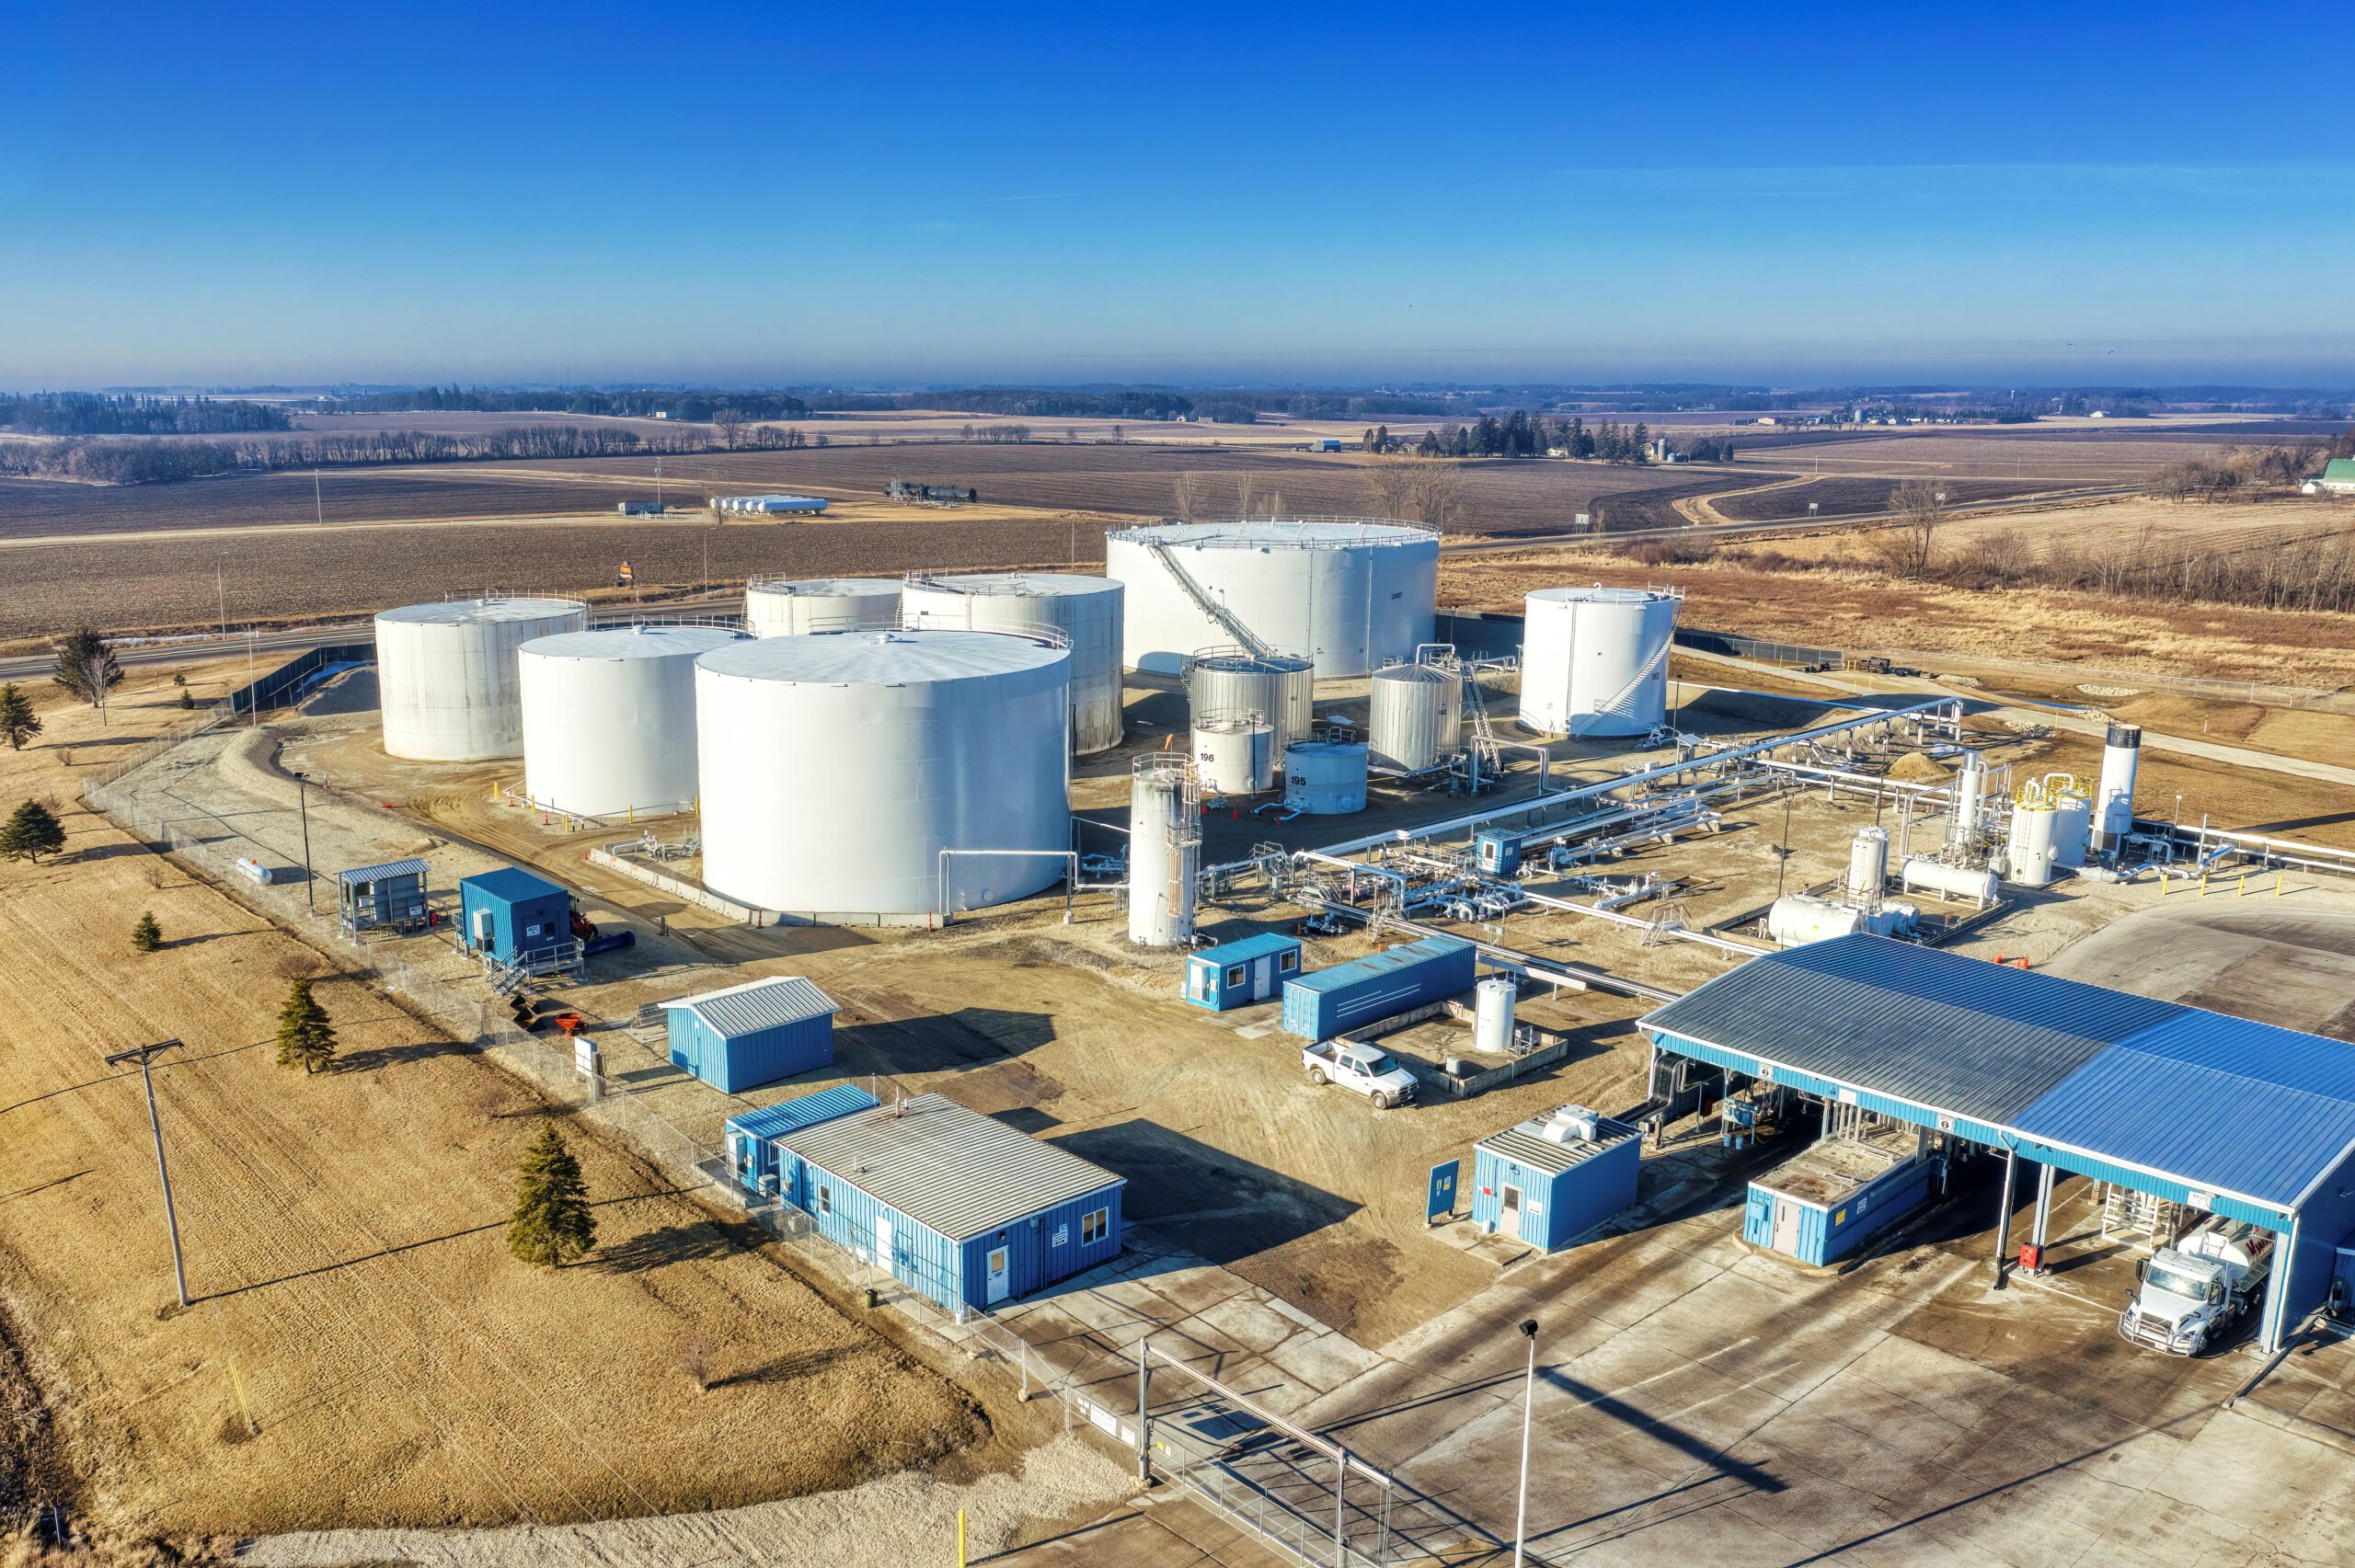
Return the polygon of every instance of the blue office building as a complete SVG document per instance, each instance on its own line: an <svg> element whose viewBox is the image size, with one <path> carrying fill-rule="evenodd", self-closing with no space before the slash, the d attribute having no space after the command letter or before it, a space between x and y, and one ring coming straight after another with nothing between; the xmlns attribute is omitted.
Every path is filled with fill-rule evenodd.
<svg viewBox="0 0 2355 1568"><path fill-rule="evenodd" d="M666 1014L670 1059L715 1087L732 1094L833 1063L833 1016L840 1008L807 979L777 976L661 1003Z"/></svg>
<svg viewBox="0 0 2355 1568"><path fill-rule="evenodd" d="M1301 972L1302 944L1297 938L1273 933L1263 933L1189 954L1183 996L1189 1003L1218 1011L1248 1005L1278 995L1285 982Z"/></svg>

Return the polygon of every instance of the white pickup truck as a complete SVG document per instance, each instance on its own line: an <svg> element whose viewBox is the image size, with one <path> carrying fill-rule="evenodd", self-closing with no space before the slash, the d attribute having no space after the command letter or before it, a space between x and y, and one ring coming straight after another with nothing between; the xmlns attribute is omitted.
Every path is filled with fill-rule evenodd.
<svg viewBox="0 0 2355 1568"><path fill-rule="evenodd" d="M1343 1041L1315 1044L1303 1050L1303 1062L1312 1082L1319 1086L1335 1082L1367 1096L1377 1109L1384 1110L1415 1098L1416 1080L1391 1057L1374 1047Z"/></svg>
<svg viewBox="0 0 2355 1568"><path fill-rule="evenodd" d="M2199 1356L2261 1291L2273 1259L2273 1233L2242 1221L2211 1219L2171 1247L2162 1248L2140 1266L2138 1293L2118 1320L2120 1332L2129 1341L2173 1355Z"/></svg>

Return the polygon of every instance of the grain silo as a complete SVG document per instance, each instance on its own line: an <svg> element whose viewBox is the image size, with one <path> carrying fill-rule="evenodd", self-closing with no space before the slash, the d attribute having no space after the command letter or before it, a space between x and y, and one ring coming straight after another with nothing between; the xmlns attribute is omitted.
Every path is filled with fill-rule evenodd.
<svg viewBox="0 0 2355 1568"><path fill-rule="evenodd" d="M1371 681L1370 746L1373 765L1408 773L1421 773L1445 765L1460 750L1464 676L1457 670L1429 664L1397 664L1376 671Z"/></svg>
<svg viewBox="0 0 2355 1568"><path fill-rule="evenodd" d="M1207 649L1185 661L1184 672L1189 713L1200 716L1257 712L1272 726L1276 750L1307 735L1314 719L1314 670L1307 657L1284 654L1260 655L1237 647Z"/></svg>
<svg viewBox="0 0 2355 1568"><path fill-rule="evenodd" d="M867 629L889 629L899 624L902 583L896 578L753 578L746 586L745 627L755 637Z"/></svg>
<svg viewBox="0 0 2355 1568"><path fill-rule="evenodd" d="M720 627L644 625L560 634L524 643L518 654L526 795L534 807L578 815L628 817L691 809L696 792L695 661L701 655L740 640L739 634Z"/></svg>
<svg viewBox="0 0 2355 1568"><path fill-rule="evenodd" d="M1407 660L1434 637L1438 535L1426 528L1369 521L1292 519L1146 526L1107 534L1107 574L1127 585L1124 660L1132 669L1177 673L1198 649L1251 644L1312 659L1317 679L1362 677L1385 661Z"/></svg>
<svg viewBox="0 0 2355 1568"><path fill-rule="evenodd" d="M521 755L523 741L517 651L535 638L586 629L587 607L569 598L489 598L418 604L382 612L375 618L374 632L384 746L392 757L426 761L472 761Z"/></svg>
<svg viewBox="0 0 2355 1568"><path fill-rule="evenodd" d="M745 641L702 655L695 674L704 882L718 894L760 908L833 921L904 922L984 906L1027 897L1063 877L1071 839L1067 758L1068 650L1044 638L956 630L824 633Z"/></svg>
<svg viewBox="0 0 2355 1568"><path fill-rule="evenodd" d="M911 575L902 586L900 623L911 628L953 628L1020 633L1047 632L1068 643L1071 654L1074 750L1086 755L1116 747L1122 739L1122 586L1108 578L1048 572L935 576Z"/></svg>
<svg viewBox="0 0 2355 1568"><path fill-rule="evenodd" d="M1640 735L1666 722L1668 666L1681 595L1671 590L1597 587L1542 589L1526 595L1520 721L1524 727L1546 734L1575 737Z"/></svg>

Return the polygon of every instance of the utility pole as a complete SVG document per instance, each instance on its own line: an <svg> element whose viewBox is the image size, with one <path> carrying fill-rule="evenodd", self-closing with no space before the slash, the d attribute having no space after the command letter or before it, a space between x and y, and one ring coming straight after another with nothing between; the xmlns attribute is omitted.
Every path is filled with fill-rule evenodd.
<svg viewBox="0 0 2355 1568"><path fill-rule="evenodd" d="M658 509L663 505L662 474L662 464L661 456L655 458L654 474L657 490L657 499Z"/></svg>
<svg viewBox="0 0 2355 1568"><path fill-rule="evenodd" d="M316 913L310 844L307 825L306 775L295 772L293 775L298 785L298 807L301 812L306 903L308 912Z"/></svg>
<svg viewBox="0 0 2355 1568"><path fill-rule="evenodd" d="M315 516L317 522L322 525L324 521L323 509L323 495L321 487L320 470L315 466L314 475L315 481Z"/></svg>
<svg viewBox="0 0 2355 1568"><path fill-rule="evenodd" d="M1534 1402L1535 1339L1539 1324L1533 1317L1517 1325L1527 1342L1528 1358L1524 1394L1524 1419L1522 1441L1513 1558L1513 1568L1523 1568L1527 1493Z"/></svg>
<svg viewBox="0 0 2355 1568"><path fill-rule="evenodd" d="M134 1059L139 1061L144 1084L172 1250L178 1305L183 1309L190 1305L168 1171L167 1164L150 1067L155 1057L168 1049L181 1047L184 1042L175 1037L156 1043L134 1047L105 1057L105 1064L111 1066Z"/></svg>
<svg viewBox="0 0 2355 1568"><path fill-rule="evenodd" d="M221 557L216 555L216 596L221 635L225 639L226 632L225 611L225 585L224 567Z"/></svg>

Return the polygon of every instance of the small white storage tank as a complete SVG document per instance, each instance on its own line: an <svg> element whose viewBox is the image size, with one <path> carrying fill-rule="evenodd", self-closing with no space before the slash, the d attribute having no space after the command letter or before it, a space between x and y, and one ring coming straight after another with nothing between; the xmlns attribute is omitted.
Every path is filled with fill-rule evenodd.
<svg viewBox="0 0 2355 1568"><path fill-rule="evenodd" d="M1151 525L1107 534L1107 574L1127 585L1124 660L1131 669L1177 673L1196 650L1238 643L1239 635L1204 607L1213 601L1267 647L1311 658L1317 679L1362 677L1385 661L1408 659L1434 636L1439 534L1425 528L1369 520L1295 519Z"/></svg>
<svg viewBox="0 0 2355 1568"><path fill-rule="evenodd" d="M1850 904L1801 894L1788 894L1777 898L1768 913L1767 935L1779 945L1790 947L1856 933L1895 935L1913 930L1919 913L1908 904L1889 903L1869 910Z"/></svg>
<svg viewBox="0 0 2355 1568"><path fill-rule="evenodd" d="M2099 778L2094 799L2095 819L2092 825L2092 845L2106 855L2115 856L2133 829L2133 801L2136 786L2142 735L2140 726L2113 722L2108 725Z"/></svg>
<svg viewBox="0 0 2355 1568"><path fill-rule="evenodd" d="M1181 754L1157 752L1137 759L1132 774L1128 902L1130 940L1143 946L1166 947L1189 944L1195 928L1201 837L1196 779L1188 759Z"/></svg>
<svg viewBox="0 0 2355 1568"><path fill-rule="evenodd" d="M752 635L760 637L824 632L892 628L899 624L902 584L896 578L831 578L799 579L756 578L747 584L744 625Z"/></svg>
<svg viewBox="0 0 2355 1568"><path fill-rule="evenodd" d="M1458 671L1429 664L1401 664L1375 671L1371 682L1370 756L1373 765L1412 774L1446 764L1460 749L1463 703L1462 676Z"/></svg>
<svg viewBox="0 0 2355 1568"><path fill-rule="evenodd" d="M942 911L943 849L1028 852L948 858L946 898L950 912L1026 898L1065 876L1071 836L1066 734L1068 650L1041 639L959 630L819 634L742 641L702 656L695 672L704 880L715 892L758 908L840 921L911 920Z"/></svg>
<svg viewBox="0 0 2355 1568"><path fill-rule="evenodd" d="M691 808L696 794L695 661L701 655L740 640L739 634L723 628L642 625L626 628L575 632L534 639L518 653L526 795L535 807L596 817L671 812Z"/></svg>
<svg viewBox="0 0 2355 1568"><path fill-rule="evenodd" d="M1284 806L1307 815L1339 815L1358 812L1365 807L1369 754L1365 743L1327 740L1297 741L1283 750Z"/></svg>
<svg viewBox="0 0 2355 1568"><path fill-rule="evenodd" d="M2073 792L2059 795L2053 802L2053 862L2056 866L2074 869L2085 865L2089 846L2092 822L2092 802L2086 795Z"/></svg>
<svg viewBox="0 0 2355 1568"><path fill-rule="evenodd" d="M1062 636L1071 649L1074 748L1081 756L1117 747L1123 736L1122 585L1107 578L1068 574L1010 573L910 577L903 584L900 603L902 624L916 628L960 627L978 630L1028 633L1044 631Z"/></svg>
<svg viewBox="0 0 2355 1568"><path fill-rule="evenodd" d="M1520 724L1539 733L1576 737L1639 735L1666 722L1669 660L1681 598L1674 590L1595 587L1543 589L1526 594Z"/></svg>
<svg viewBox="0 0 2355 1568"><path fill-rule="evenodd" d="M1518 983L1510 977L1493 976L1477 982L1475 989L1475 1049L1489 1056L1510 1055L1514 1031L1514 1019L1518 992Z"/></svg>
<svg viewBox="0 0 2355 1568"><path fill-rule="evenodd" d="M1229 795L1247 795L1270 790L1274 781L1276 750L1272 726L1257 711L1239 714L1212 714L1197 718L1191 727L1191 747L1201 787L1207 792Z"/></svg>
<svg viewBox="0 0 2355 1568"><path fill-rule="evenodd" d="M1908 858L1901 868L1901 882L1905 890L1925 889L1953 898L1969 899L1982 908L1993 905L1998 897L1998 879L1993 871L1970 869L1924 858Z"/></svg>
<svg viewBox="0 0 2355 1568"><path fill-rule="evenodd" d="M2031 888L2048 886L2052 881L2055 865L2056 813L2051 805L2024 797L2016 803L2011 818L2006 856L2010 881Z"/></svg>
<svg viewBox="0 0 2355 1568"><path fill-rule="evenodd" d="M1886 830L1877 827L1867 827L1859 830L1852 843L1852 850L1845 890L1849 898L1867 902L1878 900L1883 892L1886 880L1889 840Z"/></svg>
<svg viewBox="0 0 2355 1568"><path fill-rule="evenodd" d="M517 652L523 644L540 637L586 629L588 607L580 601L557 598L491 598L412 605L382 612L373 622L384 747L394 757L418 761L469 761L521 755L523 740Z"/></svg>
<svg viewBox="0 0 2355 1568"><path fill-rule="evenodd" d="M1206 649L1187 661L1185 677L1189 712L1199 715L1257 712L1272 725L1277 750L1308 736L1314 720L1314 670L1309 658L1292 655L1258 656L1238 647Z"/></svg>

